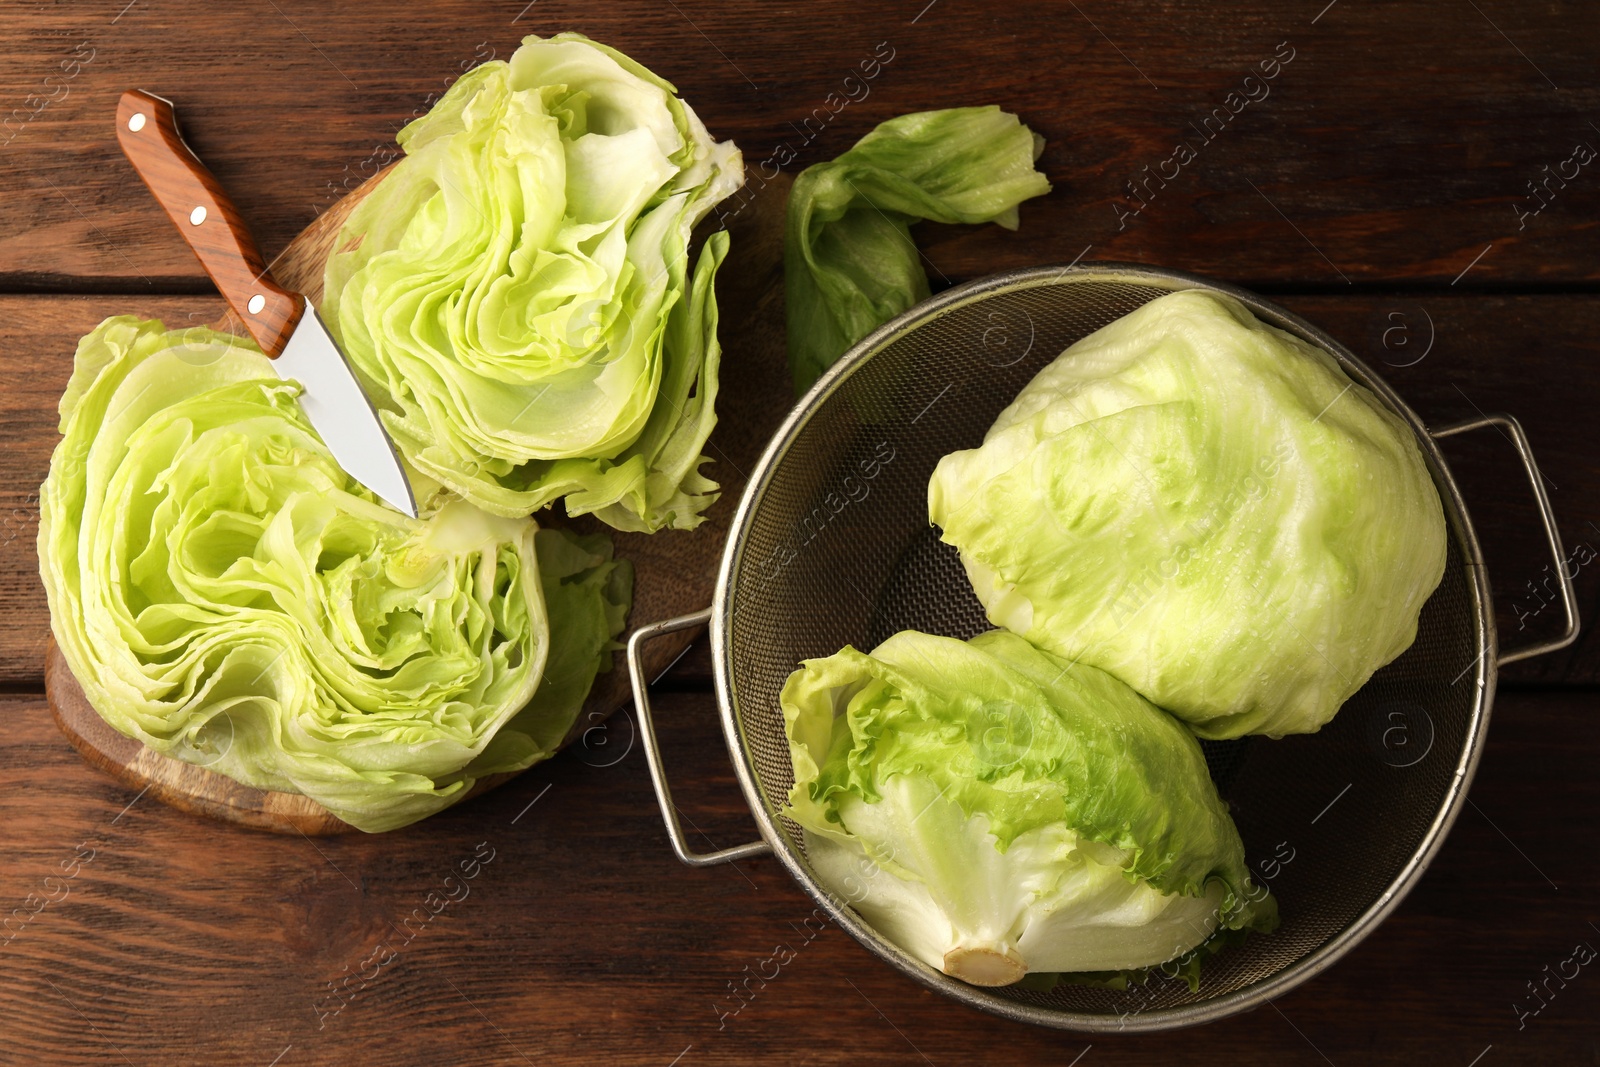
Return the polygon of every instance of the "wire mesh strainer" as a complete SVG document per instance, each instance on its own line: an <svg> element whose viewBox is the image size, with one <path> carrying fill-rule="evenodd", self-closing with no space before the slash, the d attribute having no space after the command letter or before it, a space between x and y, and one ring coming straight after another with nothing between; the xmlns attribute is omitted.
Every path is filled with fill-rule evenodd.
<svg viewBox="0 0 1600 1067"><path fill-rule="evenodd" d="M909 976L962 1002L1009 1018L1073 1030L1160 1030L1217 1019L1279 995L1332 963L1374 928L1416 881L1447 833L1478 759L1499 665L1566 646L1578 627L1571 584L1560 566L1567 632L1548 642L1499 654L1487 581L1476 536L1435 439L1493 424L1503 428L1523 458L1556 560L1564 558L1550 508L1520 425L1500 414L1430 432L1392 391L1346 349L1320 330L1250 293L1177 272L1125 265L1014 271L951 289L891 322L856 345L798 404L760 460L734 518L711 609L639 629L629 640L629 658L643 741L674 850L684 862L700 866L772 851L808 893L866 947ZM904 628L965 639L989 627L953 548L942 544L927 519L927 479L943 454L977 446L995 418L1037 371L1075 341L1163 294L1195 287L1239 298L1260 319L1323 349L1411 426L1440 493L1451 535L1445 579L1423 608L1415 645L1372 678L1317 735L1206 744L1208 763L1238 826L1255 874L1279 899L1282 926L1208 960L1198 991L1159 976L1123 992L1067 983L1043 990L972 987L916 961L878 933L812 874L798 826L780 814L793 778L777 695L801 659L830 655L848 643L865 650ZM650 637L708 622L725 739L763 840L710 854L692 852L679 826L655 741L639 651Z"/></svg>

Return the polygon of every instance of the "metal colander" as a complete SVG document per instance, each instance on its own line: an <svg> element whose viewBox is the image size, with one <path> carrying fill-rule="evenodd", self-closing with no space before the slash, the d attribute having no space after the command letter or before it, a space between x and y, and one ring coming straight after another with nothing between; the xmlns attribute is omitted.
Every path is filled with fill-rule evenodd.
<svg viewBox="0 0 1600 1067"><path fill-rule="evenodd" d="M891 322L856 345L798 404L762 457L736 512L711 609L641 628L628 643L641 733L673 847L682 860L700 866L772 851L808 893L866 947L907 975L962 1002L1009 1018L1072 1030L1160 1030L1220 1018L1281 994L1337 960L1389 913L1420 876L1452 824L1480 753L1499 664L1563 647L1577 636L1571 581L1562 581L1568 632L1556 640L1498 655L1491 600L1477 538L1435 438L1497 424L1517 448L1527 468L1554 556L1564 558L1538 472L1516 420L1497 415L1430 432L1392 391L1345 348L1307 322L1249 293L1182 273L1131 266L1099 265L1011 272L951 289ZM815 878L797 825L780 814L793 779L779 705L780 687L802 659L831 655L847 643L866 650L903 628L964 639L990 628L956 554L928 523L927 483L945 453L978 446L994 419L1038 371L1071 344L1160 295L1193 287L1228 293L1265 321L1323 349L1412 427L1440 494L1451 535L1445 578L1422 610L1415 645L1378 673L1315 735L1204 744L1209 766L1241 832L1253 873L1279 901L1282 926L1208 959L1198 990L1160 975L1123 991L1066 983L1048 989L971 987L907 956ZM652 636L708 622L727 746L764 840L714 853L694 853L681 832L655 741L639 650Z"/></svg>

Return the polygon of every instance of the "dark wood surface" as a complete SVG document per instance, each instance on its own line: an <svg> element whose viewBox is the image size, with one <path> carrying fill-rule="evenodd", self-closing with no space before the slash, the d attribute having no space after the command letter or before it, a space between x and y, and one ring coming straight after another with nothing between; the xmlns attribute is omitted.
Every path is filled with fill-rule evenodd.
<svg viewBox="0 0 1600 1067"><path fill-rule="evenodd" d="M0 900L56 896L0 951L1 1056L10 1064L1467 1064L1492 1044L1480 1065L1593 1063L1600 982L1586 969L1519 1030L1513 1004L1584 941L1600 947L1592 927L1600 870L1594 849L1594 695L1574 691L1504 693L1469 807L1427 875L1397 914L1332 971L1258 1011L1192 1032L1092 1038L1015 1026L940 999L890 970L838 929L805 925L811 905L772 858L692 871L670 855L640 750L621 716L605 751L571 751L476 800L399 833L326 839L272 836L180 814L85 768L33 696L0 700L6 718ZM737 844L754 833L723 752L709 696L663 692L655 701L680 805L698 829L700 848ZM484 842L495 851L432 921L404 923ZM734 1016L730 991L782 944L796 957ZM45 885L81 844L96 851L73 879ZM350 980L342 1011L327 984Z"/></svg>
<svg viewBox="0 0 1600 1067"><path fill-rule="evenodd" d="M0 717L0 914L20 915L0 937L0 1063L754 1063L1253 1063L1568 1064L1600 1061L1600 979L1583 969L1534 1017L1529 989L1584 941L1600 947L1598 649L1590 626L1573 649L1507 670L1471 802L1433 866L1391 920L1339 965L1265 1009L1198 1030L1154 1037L1079 1037L1014 1026L950 1004L887 969L835 928L805 939L809 902L770 858L697 872L671 858L629 721L619 716L517 781L404 832L313 841L220 825L163 807L87 767L55 728L41 694L47 623L35 568L36 501L75 340L107 314L133 312L203 324L223 311L198 265L120 156L111 125L118 94L137 86L177 99L190 141L230 191L270 260L314 217L393 158L392 133L473 62L510 53L521 33L582 29L671 77L716 134L738 140L754 175L793 170L842 150L878 121L906 110L990 101L1011 107L1045 137L1052 196L1024 207L1022 230L924 228L935 287L1009 267L1083 258L1133 260L1198 271L1261 290L1330 331L1378 368L1431 425L1506 409L1527 426L1568 546L1600 545L1600 477L1594 415L1600 396L1600 163L1570 164L1579 141L1600 149L1600 11L1585 3L1158 2L986 5L957 0L868 5L472 3L366 4L270 0L232 5L113 3L13 5L0 30L0 601ZM1546 561L1526 484L1506 442L1489 432L1447 445L1484 542L1507 645L1557 629L1553 608L1539 608ZM709 848L752 835L716 724L706 653L697 646L662 684L658 707L678 802ZM724 381L783 381L770 253L736 232L722 296L732 327ZM796 957L734 1017L730 989L782 944ZM1251 86L1267 87L1205 139L1188 128ZM1164 186L1126 187L1159 171L1185 136L1196 152ZM1586 619L1600 613L1600 584L1591 565L1577 575ZM737 489L748 452L727 453L716 474ZM859 71L883 41L894 54L869 81ZM741 424L725 402L718 441ZM1294 57L1261 80L1284 41ZM829 116L828 93L861 97ZM757 417L782 416L777 391Z"/></svg>

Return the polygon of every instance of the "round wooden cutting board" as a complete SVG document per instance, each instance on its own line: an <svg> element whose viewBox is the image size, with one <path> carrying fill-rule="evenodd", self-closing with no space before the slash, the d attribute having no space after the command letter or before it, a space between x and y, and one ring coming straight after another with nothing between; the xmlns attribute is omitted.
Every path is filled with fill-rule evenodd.
<svg viewBox="0 0 1600 1067"><path fill-rule="evenodd" d="M782 293L782 232L789 181L782 176L739 202L736 196L723 219L731 233L731 250L717 280L722 356L717 426L707 446L705 472L722 484L721 496L698 529L649 535L614 531L589 518L570 520L540 512L540 522L565 525L581 532L605 531L612 537L617 556L632 561L636 575L628 629L709 606L728 525L749 471L794 400L786 363ZM353 828L306 796L253 789L212 771L166 757L115 731L95 712L53 641L46 654L46 695L58 725L86 762L180 810L255 828L314 836L354 832ZM374 176L312 222L269 266L279 284L321 304L323 266L351 209L385 177L386 171ZM610 714L632 703L626 667L619 653L610 671L599 676L562 748L586 736ZM651 677L666 671L699 635L685 631L650 642L644 653ZM516 776L508 774L480 780L463 801ZM241 326L230 314L218 328L243 334Z"/></svg>

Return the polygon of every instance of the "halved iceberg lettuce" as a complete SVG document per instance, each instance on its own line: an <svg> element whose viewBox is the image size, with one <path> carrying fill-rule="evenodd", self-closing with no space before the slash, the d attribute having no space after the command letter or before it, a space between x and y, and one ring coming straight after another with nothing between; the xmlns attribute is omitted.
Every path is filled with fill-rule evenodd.
<svg viewBox="0 0 1600 1067"><path fill-rule="evenodd" d="M296 385L282 381L250 341L201 329L168 332L161 322L109 318L81 341L61 409L61 440L40 493L39 557L56 641L95 710L114 728L163 754L205 766L257 788L302 793L362 830L386 830L413 822L458 800L483 776L522 769L550 754L573 721L598 670L606 668L631 595L631 567L611 558L610 543L487 513L447 493L418 491L426 510L416 521L383 504L339 467L299 409Z"/></svg>
<svg viewBox="0 0 1600 1067"><path fill-rule="evenodd" d="M616 51L576 34L527 38L508 62L488 62L461 77L428 114L399 131L404 156L347 219L325 271L325 318L382 411L384 423L407 461L488 512L522 516L564 497L568 514L592 514L627 531L694 527L717 487L699 472L703 446L714 424L719 352L713 278L729 246L726 231L710 235L691 266L690 237L696 223L743 182L742 159L732 142L715 142L672 85Z"/></svg>

